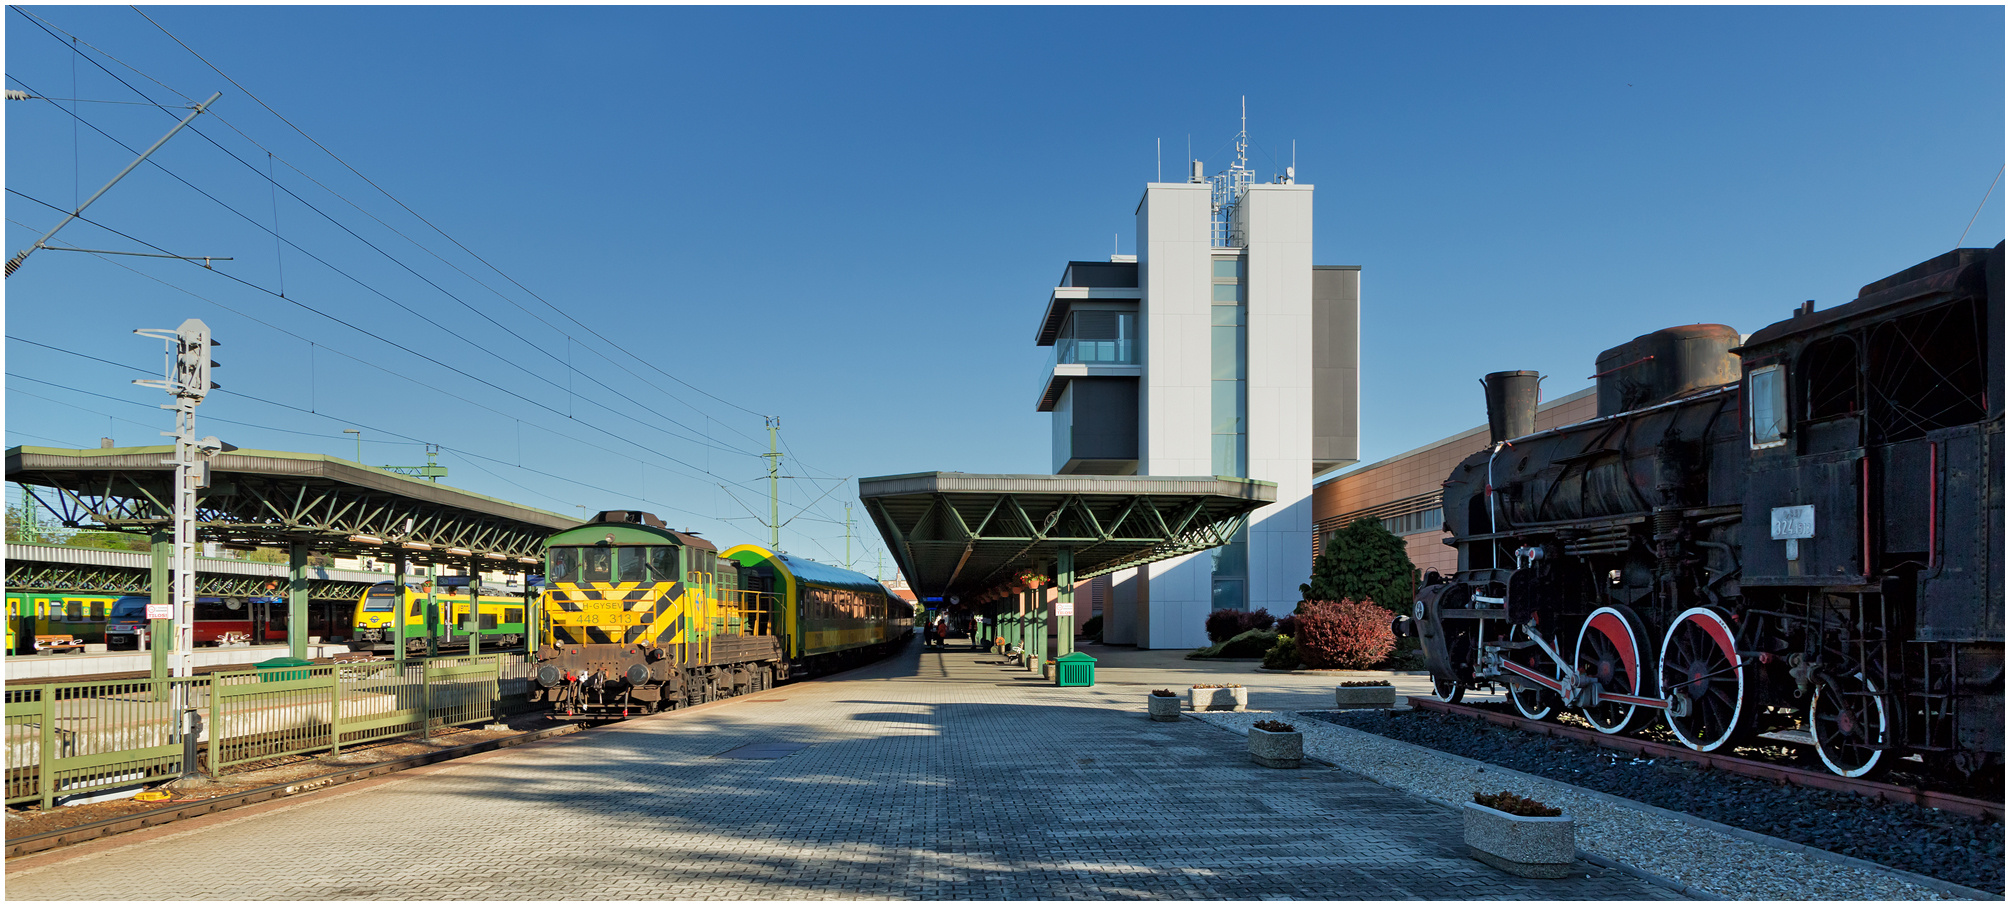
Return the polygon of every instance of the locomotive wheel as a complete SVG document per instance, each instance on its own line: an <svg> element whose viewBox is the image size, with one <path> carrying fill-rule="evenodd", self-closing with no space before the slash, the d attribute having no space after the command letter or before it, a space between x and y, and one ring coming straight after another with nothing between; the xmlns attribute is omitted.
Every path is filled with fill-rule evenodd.
<svg viewBox="0 0 2010 906"><path fill-rule="evenodd" d="M1557 696L1546 688L1532 685L1522 686L1511 680L1508 684L1508 695L1517 711L1527 719L1540 721L1550 718L1561 703ZM1558 675L1557 666L1541 649L1532 646L1507 652L1507 658L1523 666L1553 678ZM1509 641L1521 641L1529 638L1527 631L1517 623L1509 632Z"/></svg>
<svg viewBox="0 0 2010 906"><path fill-rule="evenodd" d="M1601 691L1634 696L1641 696L1643 660L1638 619L1629 612L1615 607L1599 607L1586 619L1579 632L1574 659L1579 674L1596 679ZM1601 733L1618 734L1632 730L1639 721L1640 709L1634 705L1603 701L1580 708L1583 715Z"/></svg>
<svg viewBox="0 0 2010 906"><path fill-rule="evenodd" d="M1884 695L1847 694L1851 692L1869 691L1859 676L1818 682L1809 706L1809 726L1819 758L1831 772L1845 777L1862 778L1875 776L1885 769L1887 751L1873 746L1891 739L1887 707Z"/></svg>
<svg viewBox="0 0 2010 906"><path fill-rule="evenodd" d="M1747 670L1738 658L1732 629L1719 611L1708 607L1695 607L1681 613L1668 629L1660 651L1660 687L1668 695L1685 697L1690 702L1688 715L1679 717L1671 710L1666 716L1667 724L1683 744L1697 751L1709 752L1723 748L1743 734L1751 718L1747 704Z"/></svg>
<svg viewBox="0 0 2010 906"><path fill-rule="evenodd" d="M1447 680L1433 675L1432 680L1434 696L1441 701L1455 704L1462 700L1466 687L1464 683L1456 680Z"/></svg>

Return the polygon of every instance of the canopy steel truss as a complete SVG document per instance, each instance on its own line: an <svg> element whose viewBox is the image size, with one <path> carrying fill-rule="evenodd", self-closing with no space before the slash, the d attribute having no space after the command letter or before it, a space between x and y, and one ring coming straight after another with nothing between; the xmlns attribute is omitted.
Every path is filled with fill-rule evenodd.
<svg viewBox="0 0 2010 906"><path fill-rule="evenodd" d="M5 587L12 592L89 593L111 595L139 595L149 593L151 572L149 568L115 567L10 560L5 569ZM287 592L284 576L275 581L269 577L204 573L197 571L196 594L203 597L249 597L282 595ZM332 579L309 581L307 596L318 599L360 599L371 584Z"/></svg>
<svg viewBox="0 0 2010 906"><path fill-rule="evenodd" d="M1073 552L1075 580L1085 579L1226 544L1242 527L1252 511L1275 500L1274 483L1228 478L996 475L924 473L860 479L860 497L916 592L925 597L957 596L974 603L1008 594L1029 570L1049 578L1061 551Z"/></svg>
<svg viewBox="0 0 2010 906"><path fill-rule="evenodd" d="M239 450L217 454L211 461L211 479L198 500L197 525L203 541L282 546L303 542L318 552L344 556L403 557L415 563L466 563L477 560L535 566L540 561L544 539L554 531L576 525L579 520L319 455L271 451ZM7 450L6 475L70 527L88 526L135 533L159 532L172 523L173 448L161 446L88 450L18 447Z"/></svg>

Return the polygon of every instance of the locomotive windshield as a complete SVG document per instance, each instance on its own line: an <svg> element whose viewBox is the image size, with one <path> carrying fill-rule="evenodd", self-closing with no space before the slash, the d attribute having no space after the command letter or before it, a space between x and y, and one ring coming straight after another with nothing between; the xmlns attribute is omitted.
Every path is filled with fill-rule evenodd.
<svg viewBox="0 0 2010 906"><path fill-rule="evenodd" d="M656 583L677 581L682 578L678 566L678 548L674 546L631 546L615 547L597 545L577 547L554 547L549 550L549 581L557 583L624 582Z"/></svg>

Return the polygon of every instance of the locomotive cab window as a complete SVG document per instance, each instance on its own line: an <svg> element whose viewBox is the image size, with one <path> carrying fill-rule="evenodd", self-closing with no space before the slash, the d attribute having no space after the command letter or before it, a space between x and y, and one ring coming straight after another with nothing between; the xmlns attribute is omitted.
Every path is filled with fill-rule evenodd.
<svg viewBox="0 0 2010 906"><path fill-rule="evenodd" d="M617 551L617 558L619 565L618 582L641 582L645 580L646 566L646 549L627 548Z"/></svg>
<svg viewBox="0 0 2010 906"><path fill-rule="evenodd" d="M602 582L611 581L612 571L613 548L604 546L581 548L581 561L578 582Z"/></svg>
<svg viewBox="0 0 2010 906"><path fill-rule="evenodd" d="M647 556L652 582L673 582L678 579L677 558L678 548L669 546L654 546L647 549Z"/></svg>
<svg viewBox="0 0 2010 906"><path fill-rule="evenodd" d="M1745 390L1749 419L1750 447L1756 449L1784 445L1787 409L1786 396L1786 384L1782 367L1777 364L1751 370L1747 376Z"/></svg>
<svg viewBox="0 0 2010 906"><path fill-rule="evenodd" d="M578 562L578 548L555 547L550 550L550 560L548 582L574 582Z"/></svg>

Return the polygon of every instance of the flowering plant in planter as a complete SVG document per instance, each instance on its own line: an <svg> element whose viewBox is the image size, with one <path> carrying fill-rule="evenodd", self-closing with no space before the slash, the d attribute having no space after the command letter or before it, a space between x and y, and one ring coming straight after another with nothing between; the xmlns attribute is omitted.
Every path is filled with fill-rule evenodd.
<svg viewBox="0 0 2010 906"><path fill-rule="evenodd" d="M1350 681L1341 683L1335 689L1335 706L1340 709L1363 708L1393 708L1397 700L1394 686L1385 680L1369 681Z"/></svg>
<svg viewBox="0 0 2010 906"><path fill-rule="evenodd" d="M1247 689L1237 684L1196 684L1190 687L1189 695L1191 708L1196 711L1216 710L1233 711L1244 711L1247 706Z"/></svg>
<svg viewBox="0 0 2010 906"><path fill-rule="evenodd" d="M1465 841L1474 859L1521 877L1558 879L1568 876L1575 859L1574 821L1557 808L1505 791L1491 794L1475 793L1473 801L1466 803L1463 810Z"/></svg>
<svg viewBox="0 0 2010 906"><path fill-rule="evenodd" d="M1302 762L1303 752L1302 733L1291 724L1273 720L1257 721L1248 733L1248 750L1251 760L1267 767L1290 769L1298 768Z"/></svg>

